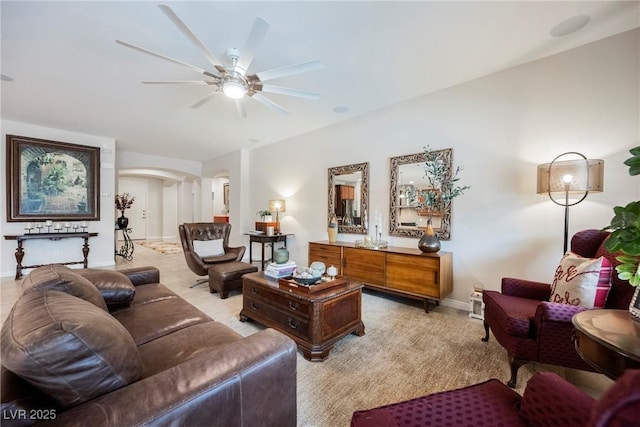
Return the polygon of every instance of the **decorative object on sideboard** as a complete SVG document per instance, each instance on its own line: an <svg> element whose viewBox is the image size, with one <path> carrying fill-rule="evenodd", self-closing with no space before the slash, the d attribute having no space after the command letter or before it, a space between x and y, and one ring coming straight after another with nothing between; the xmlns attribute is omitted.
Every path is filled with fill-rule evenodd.
<svg viewBox="0 0 640 427"><path fill-rule="evenodd" d="M369 191L368 187L369 175L369 163L360 163L343 166L328 168L328 208L327 215L335 214L339 233L362 234L368 234L368 219L369 215L368 206Z"/></svg>
<svg viewBox="0 0 640 427"><path fill-rule="evenodd" d="M330 279L332 280L337 276L338 272L337 268L335 266L331 265L331 266L327 268L326 272Z"/></svg>
<svg viewBox="0 0 640 427"><path fill-rule="evenodd" d="M127 229L129 220L125 215L125 210L131 208L135 200L135 195L133 198L129 193L125 193L121 194L116 194L115 199L115 206L117 210L121 212L121 216L117 218L116 222L120 230L121 229Z"/></svg>
<svg viewBox="0 0 640 427"><path fill-rule="evenodd" d="M276 248L273 252L273 261L277 264L284 264L288 262L290 254L288 249L284 247Z"/></svg>
<svg viewBox="0 0 640 427"><path fill-rule="evenodd" d="M587 159L583 154L576 152L566 152L555 157L551 163L542 164L537 167L537 194L547 194L554 203L564 207L564 238L563 255L568 251L568 233L569 207L577 205L585 199L590 192L603 192L603 181L604 161L599 159ZM571 201L570 195L578 198ZM559 160L567 157L571 158L568 160ZM558 201L557 196L563 198Z"/></svg>
<svg viewBox="0 0 640 427"><path fill-rule="evenodd" d="M281 232L280 224L279 219L279 212L286 212L286 204L285 200L281 199L275 199L269 201L269 212L276 212L275 227L275 234L280 234Z"/></svg>
<svg viewBox="0 0 640 427"><path fill-rule="evenodd" d="M330 243L335 243L337 240L338 228L338 224L336 216L333 212L329 215L328 226L327 224L328 239Z"/></svg>
<svg viewBox="0 0 640 427"><path fill-rule="evenodd" d="M440 240L436 236L431 224L431 218L428 219L426 230L425 228L423 235L419 240L418 244L418 248L423 252L428 253L434 253L439 251L441 247Z"/></svg>

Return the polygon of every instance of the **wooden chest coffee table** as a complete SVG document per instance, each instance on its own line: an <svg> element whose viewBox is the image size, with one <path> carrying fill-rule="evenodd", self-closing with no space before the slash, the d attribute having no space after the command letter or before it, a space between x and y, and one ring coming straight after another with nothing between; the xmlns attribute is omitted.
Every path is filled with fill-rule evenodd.
<svg viewBox="0 0 640 427"><path fill-rule="evenodd" d="M365 328L361 318L361 309L362 283L350 282L311 293L304 289L280 285L277 280L266 277L262 272L243 275L243 307L239 317L242 322L250 319L288 335L296 342L304 357L311 361L322 361L327 358L336 341L351 333L361 336L365 334Z"/></svg>

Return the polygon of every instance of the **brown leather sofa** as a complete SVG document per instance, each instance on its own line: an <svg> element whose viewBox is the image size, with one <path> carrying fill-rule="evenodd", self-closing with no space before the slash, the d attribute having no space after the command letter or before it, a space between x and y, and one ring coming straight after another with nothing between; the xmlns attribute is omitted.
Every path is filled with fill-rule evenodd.
<svg viewBox="0 0 640 427"><path fill-rule="evenodd" d="M2 327L1 420L3 426L26 425L42 422L47 425L133 426L137 425L296 426L296 347L292 340L275 330L267 329L244 338L228 327L212 319L159 283L159 271L153 267L117 271L101 270L72 270L60 265L36 268L22 281L23 293L15 304Z"/></svg>

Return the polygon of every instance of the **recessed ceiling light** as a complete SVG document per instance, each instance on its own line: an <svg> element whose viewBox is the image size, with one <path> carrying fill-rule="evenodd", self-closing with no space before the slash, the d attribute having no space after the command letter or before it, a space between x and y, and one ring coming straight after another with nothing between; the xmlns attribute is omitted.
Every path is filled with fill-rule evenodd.
<svg viewBox="0 0 640 427"><path fill-rule="evenodd" d="M260 139L256 138L251 138L250 137L249 142L253 143L257 143L260 142Z"/></svg>
<svg viewBox="0 0 640 427"><path fill-rule="evenodd" d="M562 21L552 28L549 34L554 37L561 37L575 32L587 25L590 20L590 16L586 15L578 15Z"/></svg>
<svg viewBox="0 0 640 427"><path fill-rule="evenodd" d="M333 108L333 111L337 113L345 113L349 111L349 107L345 106L337 106Z"/></svg>

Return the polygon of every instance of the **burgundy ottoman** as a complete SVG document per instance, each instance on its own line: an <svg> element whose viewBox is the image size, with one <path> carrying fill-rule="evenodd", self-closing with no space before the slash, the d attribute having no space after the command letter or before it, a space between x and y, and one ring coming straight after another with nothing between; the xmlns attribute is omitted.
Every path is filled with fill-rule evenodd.
<svg viewBox="0 0 640 427"><path fill-rule="evenodd" d="M248 263L235 261L231 262L227 262L211 265L208 269L209 283L210 293L218 292L222 300L228 298L229 291L238 290L242 290L242 276L248 273L257 272L258 268Z"/></svg>
<svg viewBox="0 0 640 427"><path fill-rule="evenodd" d="M485 382L462 388L433 394L368 410L354 412L351 423L351 427L382 427L403 426L408 427L431 426L443 427L448 426L462 427L501 426L525 426L526 422L519 414L517 406L521 399L520 395L507 387L495 378Z"/></svg>

